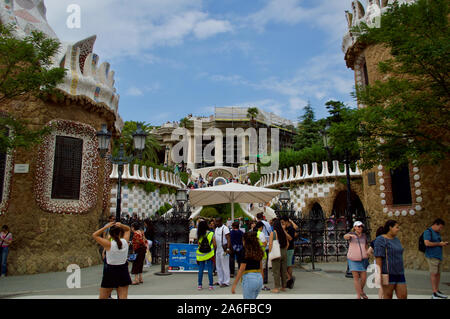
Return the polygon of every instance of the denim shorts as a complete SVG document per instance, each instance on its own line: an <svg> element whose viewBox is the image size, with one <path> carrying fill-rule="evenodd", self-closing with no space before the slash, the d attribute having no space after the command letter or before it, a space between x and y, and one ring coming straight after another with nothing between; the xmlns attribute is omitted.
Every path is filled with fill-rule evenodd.
<svg viewBox="0 0 450 319"><path fill-rule="evenodd" d="M391 274L389 274L389 285L404 284L406 284L406 280L404 274L397 275Z"/></svg>
<svg viewBox="0 0 450 319"><path fill-rule="evenodd" d="M246 299L256 299L263 286L263 280L262 276L260 272L256 273L248 273L243 275L242 287L243 293L243 298Z"/></svg>
<svg viewBox="0 0 450 319"><path fill-rule="evenodd" d="M293 264L294 255L294 251L293 249L291 250L287 250L287 267L291 267Z"/></svg>
<svg viewBox="0 0 450 319"><path fill-rule="evenodd" d="M353 261L349 259L348 260L349 270L352 271L360 272L364 272L367 271L367 268L369 264L368 259L364 259L361 261Z"/></svg>

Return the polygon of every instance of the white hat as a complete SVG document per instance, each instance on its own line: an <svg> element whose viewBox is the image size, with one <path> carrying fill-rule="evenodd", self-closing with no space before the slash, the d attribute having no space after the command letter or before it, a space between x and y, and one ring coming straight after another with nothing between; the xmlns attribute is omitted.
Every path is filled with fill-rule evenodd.
<svg viewBox="0 0 450 319"><path fill-rule="evenodd" d="M364 226L364 224L360 221L355 221L353 225L353 227L362 226Z"/></svg>

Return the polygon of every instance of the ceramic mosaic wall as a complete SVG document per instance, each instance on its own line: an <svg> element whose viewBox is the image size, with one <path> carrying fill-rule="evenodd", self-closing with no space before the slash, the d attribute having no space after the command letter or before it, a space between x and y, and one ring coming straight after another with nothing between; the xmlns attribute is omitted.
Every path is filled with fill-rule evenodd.
<svg viewBox="0 0 450 319"><path fill-rule="evenodd" d="M160 194L159 188L152 192L147 194L142 188L135 186L131 189L126 185L122 185L122 214L128 214L131 216L135 213L142 217L148 217L154 215L157 210L167 202L173 206L175 202L175 194ZM114 184L111 191L111 205L110 210L111 214L115 214L116 210L117 184Z"/></svg>

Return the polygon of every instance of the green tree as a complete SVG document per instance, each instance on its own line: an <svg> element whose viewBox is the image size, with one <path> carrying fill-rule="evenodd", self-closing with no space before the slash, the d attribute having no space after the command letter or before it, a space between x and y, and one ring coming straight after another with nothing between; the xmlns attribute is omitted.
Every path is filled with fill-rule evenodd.
<svg viewBox="0 0 450 319"><path fill-rule="evenodd" d="M147 162L158 164L159 161L157 152L161 150L161 146L154 136L151 134L152 126L144 122L126 121L122 130L122 136L118 139L114 140L113 145L113 155L117 155L119 150L120 144L124 144L125 154L132 154L134 151L134 147L133 134L137 128L137 124L140 123L144 131L148 133L146 140L145 148L142 154L142 158L136 162L142 163Z"/></svg>
<svg viewBox="0 0 450 319"><path fill-rule="evenodd" d="M348 151L349 160L354 161L360 159L360 145L359 141L360 133L360 117L357 109L352 109L345 105L343 102L330 100L326 104L330 116L326 119L330 126L328 133L330 140L330 146L332 149L332 155L333 159L341 160L345 159L346 152Z"/></svg>
<svg viewBox="0 0 450 319"><path fill-rule="evenodd" d="M314 110L309 102L304 108L304 114L299 117L299 122L297 130L297 134L294 139L294 149L298 151L303 149L308 148L315 144L320 143L320 137L319 133L320 129L320 125L318 121L315 120Z"/></svg>
<svg viewBox="0 0 450 319"><path fill-rule="evenodd" d="M0 25L0 103L7 103L15 98L29 95L33 95L42 98L51 94L57 94L56 86L63 81L66 71L64 68L52 68L52 57L57 53L60 48L60 43L52 38L48 38L41 32L32 31L31 35L22 39L18 38L14 35L14 25ZM19 147L24 147L29 148L39 142L43 136L50 131L46 128L36 131L30 130L27 126L27 122L15 119L12 115L8 114L0 117L0 126L4 132L0 136L0 152L4 152Z"/></svg>
<svg viewBox="0 0 450 319"><path fill-rule="evenodd" d="M380 28L371 28L364 24L354 29L353 33L360 33L359 41L366 45L381 45L390 48L391 57L379 63L378 69L387 80L374 82L365 87L357 87L353 95L365 106L359 111L361 120L361 156L363 160L363 168L369 168L379 164L392 168L397 167L411 160L418 160L419 164L435 164L447 158L450 150L449 130L450 116L449 90L450 58L449 0L420 0L410 5L392 5L382 17Z"/></svg>
<svg viewBox="0 0 450 319"><path fill-rule="evenodd" d="M187 118L185 117L181 119L180 122L180 127L185 128L187 128L190 124L191 121Z"/></svg>
<svg viewBox="0 0 450 319"><path fill-rule="evenodd" d="M258 108L254 107L252 107L247 109L247 118L251 119L250 120L250 124L253 125L255 122L256 117L258 116L259 112Z"/></svg>

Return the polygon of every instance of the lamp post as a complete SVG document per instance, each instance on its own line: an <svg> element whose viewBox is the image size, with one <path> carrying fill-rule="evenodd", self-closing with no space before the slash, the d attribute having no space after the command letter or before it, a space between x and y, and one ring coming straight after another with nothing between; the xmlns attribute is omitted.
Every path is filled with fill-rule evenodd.
<svg viewBox="0 0 450 319"><path fill-rule="evenodd" d="M116 207L116 221L120 223L121 217L121 187L122 177L124 165L131 163L133 159L141 157L142 153L145 148L145 145L147 134L142 128L141 124L139 122L137 125L137 130L133 134L134 149L137 151L137 156L125 156L124 144L121 144L119 149L118 156L106 155L110 147L111 137L112 135L107 129L106 123L102 125L102 129L97 133L98 143L99 152L102 158L106 158L113 164L118 164L118 179Z"/></svg>
<svg viewBox="0 0 450 319"><path fill-rule="evenodd" d="M349 232L352 226L352 220L353 216L352 209L351 196L350 162L349 152L348 148L345 148L344 153L344 161L346 172L346 182L347 186L346 199L346 231ZM321 132L323 139L324 146L328 153L330 160L332 160L331 153L330 137L328 133L330 128L330 124L328 122L326 126ZM349 270L348 262L347 264L347 269L345 277L349 278L353 278L352 274Z"/></svg>

